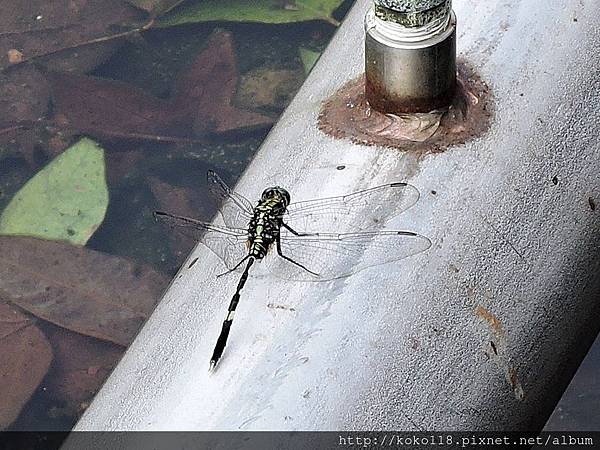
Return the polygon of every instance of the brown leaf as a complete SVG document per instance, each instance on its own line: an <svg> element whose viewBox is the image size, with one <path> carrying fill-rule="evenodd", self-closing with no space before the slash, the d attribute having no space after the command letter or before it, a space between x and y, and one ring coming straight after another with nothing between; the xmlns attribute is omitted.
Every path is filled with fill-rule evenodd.
<svg viewBox="0 0 600 450"><path fill-rule="evenodd" d="M132 173L135 168L144 158L144 153L143 149L130 149L132 150L116 151L107 152L105 156L107 168L107 177L110 186L116 186L123 178Z"/></svg>
<svg viewBox="0 0 600 450"><path fill-rule="evenodd" d="M43 328L54 352L54 363L46 378L45 385L48 395L62 405L62 411L71 416L79 416L87 406L118 362L124 352L124 348L116 345L70 331L47 323Z"/></svg>
<svg viewBox="0 0 600 450"><path fill-rule="evenodd" d="M146 19L141 12L119 0L5 0L2 6L3 14L0 14L0 71L13 64L34 60L48 64L54 69L63 68L66 62L69 70L84 72L92 69L103 61L116 48L115 43L108 40L95 43L91 49L88 43L104 39L108 36L121 34L123 30L134 29ZM70 52L68 59L63 59L61 54L62 50L70 50L78 48L77 54ZM16 52L20 52L20 58L15 58ZM43 60L39 59L44 56L48 56Z"/></svg>
<svg viewBox="0 0 600 450"><path fill-rule="evenodd" d="M184 187L174 186L156 177L149 176L148 179L149 186L161 209L172 211L175 214L186 216L195 217L199 216L199 202L195 200L199 197L192 189Z"/></svg>
<svg viewBox="0 0 600 450"><path fill-rule="evenodd" d="M218 133L224 133L245 128L264 128L273 124L273 119L267 116L238 108L232 102L237 89L239 74L237 70L235 53L231 33L221 30L217 30L212 34L207 43L204 50L197 55L189 66L179 77L177 83L177 94L174 102L180 109L195 118L193 125L195 134Z"/></svg>
<svg viewBox="0 0 600 450"><path fill-rule="evenodd" d="M20 153L32 166L34 158L34 147L40 139L40 131L37 126L38 122L46 117L50 97L49 86L44 76L34 66L20 66L7 73L0 73L0 131L0 147Z"/></svg>
<svg viewBox="0 0 600 450"><path fill-rule="evenodd" d="M232 40L230 33L218 30L209 39L204 49L178 77L176 96L170 100L164 100L153 96L132 85L119 81L56 72L48 73L47 77L51 85L55 108L55 122L60 126L101 138L112 138L183 142L195 141L209 134L230 132L234 130L252 128L264 128L273 124L273 118L238 108L231 103L237 88L238 77Z"/></svg>
<svg viewBox="0 0 600 450"><path fill-rule="evenodd" d="M0 400L0 431L10 425L17 417L47 372L52 360L52 348L42 333L28 318L0 299Z"/></svg>
<svg viewBox="0 0 600 450"><path fill-rule="evenodd" d="M158 209L162 210L166 210L178 215L192 217L207 217L208 211L200 205L198 200L199 196L192 189L183 187L174 186L155 177L148 177L148 182L151 190L158 203ZM187 256L197 241L189 237L177 235L173 233L169 233L170 246L179 266Z"/></svg>
<svg viewBox="0 0 600 450"><path fill-rule="evenodd" d="M175 110L168 102L148 94L132 85L122 82L86 76L55 72L46 74L50 83L57 117L61 117L62 126L101 138L114 137L157 136L171 134L176 135L177 122L181 120L179 111Z"/></svg>
<svg viewBox="0 0 600 450"><path fill-rule="evenodd" d="M168 279L148 267L139 266L122 258L60 242L47 241L24 237L0 236L0 295L32 314L57 325L80 333L126 346L130 343L145 320L153 310Z"/></svg>
<svg viewBox="0 0 600 450"><path fill-rule="evenodd" d="M0 121L8 123L29 121L34 122L44 117L48 108L49 94L49 87L44 77L38 70L31 66L22 66L6 74L0 74L0 112L2 113Z"/></svg>

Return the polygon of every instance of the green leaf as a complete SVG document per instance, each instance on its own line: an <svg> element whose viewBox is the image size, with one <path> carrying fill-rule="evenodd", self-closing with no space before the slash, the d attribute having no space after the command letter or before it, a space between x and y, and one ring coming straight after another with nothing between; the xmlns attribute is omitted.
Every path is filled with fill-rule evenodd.
<svg viewBox="0 0 600 450"><path fill-rule="evenodd" d="M23 186L15 195L0 216L0 234L9 235L26 235L51 240L62 240L81 245L85 244L104 219L108 204L108 190L105 177L104 151L92 140L84 138L54 159Z"/></svg>
<svg viewBox="0 0 600 450"><path fill-rule="evenodd" d="M305 73L308 74L312 69L320 56L320 52L314 51L306 48L300 47L299 50L300 57L303 65Z"/></svg>
<svg viewBox="0 0 600 450"><path fill-rule="evenodd" d="M185 0L124 0L128 3L135 7L146 11L155 17L165 13L169 11Z"/></svg>
<svg viewBox="0 0 600 450"><path fill-rule="evenodd" d="M339 22L330 16L340 5L343 0L259 0L250 2L246 0L198 0L190 4L186 3L183 7L176 8L158 21L157 26L166 27L180 25L188 23L196 23L213 21L252 22L278 24L317 20L323 20L338 26Z"/></svg>

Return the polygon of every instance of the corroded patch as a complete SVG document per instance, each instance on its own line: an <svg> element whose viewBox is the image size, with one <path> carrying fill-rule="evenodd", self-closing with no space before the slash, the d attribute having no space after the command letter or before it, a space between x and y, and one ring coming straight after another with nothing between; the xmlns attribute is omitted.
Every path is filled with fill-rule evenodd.
<svg viewBox="0 0 600 450"><path fill-rule="evenodd" d="M397 9L383 2L380 4L376 2L374 8L375 16L382 20L392 22L410 28L422 27L434 21L439 20L449 15L449 11L451 7L451 0L443 0L439 2L434 2L430 5L423 5L422 9L408 7Z"/></svg>
<svg viewBox="0 0 600 450"><path fill-rule="evenodd" d="M479 304L475 309L475 314L477 315L488 323L495 333L501 336L505 335L501 323L495 315Z"/></svg>
<svg viewBox="0 0 600 450"><path fill-rule="evenodd" d="M489 128L492 115L492 96L489 88L466 62L460 60L457 65L457 89L452 105L445 110L431 111L429 120L425 120L424 115L410 114L395 115L382 113L371 108L365 98L365 84L364 75L347 83L323 104L318 120L319 130L335 138L346 138L361 145L376 145L424 153L434 153L441 152L452 146L462 144L483 135ZM424 140L420 139L423 135L417 124L424 122L435 123L435 115L440 116L439 125L432 135ZM412 131L418 131L413 136Z"/></svg>
<svg viewBox="0 0 600 450"><path fill-rule="evenodd" d="M492 334L491 339L487 341L492 352L485 350L485 353L504 374L504 376L511 388L515 398L519 401L523 401L525 397L525 392L517 374L517 370L513 365L511 358L508 352L508 338L501 322L492 312L480 305L477 305L473 312L488 325Z"/></svg>
<svg viewBox="0 0 600 450"><path fill-rule="evenodd" d="M401 12L414 12L425 11L436 7L443 3L449 2L451 0L375 0L375 4L390 9Z"/></svg>

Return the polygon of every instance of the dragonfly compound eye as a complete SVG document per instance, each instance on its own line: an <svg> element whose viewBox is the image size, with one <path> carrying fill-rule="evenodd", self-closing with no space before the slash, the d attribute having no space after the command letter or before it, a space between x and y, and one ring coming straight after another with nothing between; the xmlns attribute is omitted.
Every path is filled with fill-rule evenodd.
<svg viewBox="0 0 600 450"><path fill-rule="evenodd" d="M262 200L273 199L282 199L286 207L290 204L290 194L284 189L280 187L272 187L265 190L262 195Z"/></svg>

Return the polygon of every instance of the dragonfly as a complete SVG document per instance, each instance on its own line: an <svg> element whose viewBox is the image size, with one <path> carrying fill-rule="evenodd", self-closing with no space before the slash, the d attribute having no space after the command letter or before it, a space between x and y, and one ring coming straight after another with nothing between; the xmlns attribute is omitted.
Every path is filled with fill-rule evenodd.
<svg viewBox="0 0 600 450"><path fill-rule="evenodd" d="M224 351L242 291L246 283L252 266L257 261L265 265L268 271L280 278L297 281L328 281L348 276L365 268L400 260L427 250L431 245L431 240L414 232L382 229L385 222L414 205L419 200L419 191L412 185L402 182L390 183L341 196L293 202L288 191L278 186L266 188L255 205L245 197L232 189L213 171L207 171L209 191L217 204L223 225L217 225L160 211L153 213L157 219L182 234L200 241L221 259L227 268L220 276L239 271L241 275L213 351L208 370L214 370Z"/></svg>

